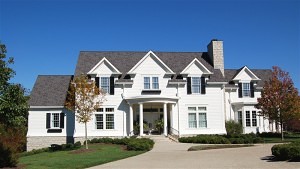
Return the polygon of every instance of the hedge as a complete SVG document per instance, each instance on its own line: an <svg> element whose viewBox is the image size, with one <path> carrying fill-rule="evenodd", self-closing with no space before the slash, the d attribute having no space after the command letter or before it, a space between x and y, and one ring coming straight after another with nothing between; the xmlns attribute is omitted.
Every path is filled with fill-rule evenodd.
<svg viewBox="0 0 300 169"><path fill-rule="evenodd" d="M299 142L295 142L287 144L283 144L275 145L271 148L272 154L273 155L276 157L276 160L285 160L300 161L300 142L298 141Z"/></svg>
<svg viewBox="0 0 300 169"><path fill-rule="evenodd" d="M120 138L122 139L117 138L113 139L111 138L95 138L89 141L89 140L87 141L91 143L91 144L98 143L112 144L125 145L127 146L127 150L140 151L148 151L152 149L154 144L154 141L150 139L146 138Z"/></svg>

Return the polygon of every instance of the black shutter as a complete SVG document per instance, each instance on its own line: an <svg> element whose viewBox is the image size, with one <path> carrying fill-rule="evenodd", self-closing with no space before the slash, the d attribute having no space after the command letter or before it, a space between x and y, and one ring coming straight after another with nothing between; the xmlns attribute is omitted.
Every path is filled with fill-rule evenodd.
<svg viewBox="0 0 300 169"><path fill-rule="evenodd" d="M114 95L114 77L110 77L110 95Z"/></svg>
<svg viewBox="0 0 300 169"><path fill-rule="evenodd" d="M60 128L64 128L64 113L60 113Z"/></svg>
<svg viewBox="0 0 300 169"><path fill-rule="evenodd" d="M201 94L206 94L206 88L205 77L201 77Z"/></svg>
<svg viewBox="0 0 300 169"><path fill-rule="evenodd" d="M253 82L250 82L250 94L253 99L254 97L254 89Z"/></svg>
<svg viewBox="0 0 300 169"><path fill-rule="evenodd" d="M49 129L50 127L50 123L51 113L47 113L46 116L46 129Z"/></svg>
<svg viewBox="0 0 300 169"><path fill-rule="evenodd" d="M239 86L238 93L239 98L242 98L242 83L238 83L238 88Z"/></svg>
<svg viewBox="0 0 300 169"><path fill-rule="evenodd" d="M191 94L192 93L191 90L191 77L187 77L187 94Z"/></svg>
<svg viewBox="0 0 300 169"><path fill-rule="evenodd" d="M95 83L98 88L99 88L99 77L95 77Z"/></svg>

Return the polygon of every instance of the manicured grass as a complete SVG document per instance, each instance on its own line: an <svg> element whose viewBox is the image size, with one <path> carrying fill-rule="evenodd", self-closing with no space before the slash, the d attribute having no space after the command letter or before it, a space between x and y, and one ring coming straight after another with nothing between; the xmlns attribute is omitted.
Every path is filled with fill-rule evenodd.
<svg viewBox="0 0 300 169"><path fill-rule="evenodd" d="M68 151L46 152L41 153L33 155L21 157L18 165L23 166L27 168L38 169L42 168L45 169L56 168L54 169L61 168L84 168L102 164L140 154L146 151L129 151L125 150L124 146L118 145L96 144L89 144L89 150L87 151L83 148L78 150Z"/></svg>
<svg viewBox="0 0 300 169"><path fill-rule="evenodd" d="M193 146L188 149L188 151L198 151L202 150L217 149L231 148L235 148L246 147L255 146L252 144L245 144L241 145L233 144L228 144L224 145L207 145Z"/></svg>
<svg viewBox="0 0 300 169"><path fill-rule="evenodd" d="M300 141L300 134L298 133L285 133L284 135L284 139L282 142L280 133L275 133L275 134L267 136L261 136L263 139L265 143L276 143L291 142Z"/></svg>

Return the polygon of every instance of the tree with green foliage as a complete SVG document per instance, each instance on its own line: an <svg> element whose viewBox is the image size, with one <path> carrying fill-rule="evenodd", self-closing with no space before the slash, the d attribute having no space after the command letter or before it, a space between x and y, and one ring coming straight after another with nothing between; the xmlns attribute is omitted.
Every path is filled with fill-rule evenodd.
<svg viewBox="0 0 300 169"><path fill-rule="evenodd" d="M261 110L260 114L267 118L276 122L278 127L279 124L281 128L281 134L282 140L284 140L283 131L283 126L290 120L294 118L300 118L300 102L299 98L298 91L294 86L293 82L288 73L282 70L279 67L275 66L273 68L272 76L269 80L264 83L263 89L261 93L261 98L258 98L258 103L255 107Z"/></svg>
<svg viewBox="0 0 300 169"><path fill-rule="evenodd" d="M71 82L70 87L68 92L68 96L65 104L66 108L76 113L75 114L76 118L79 123L84 123L85 125L85 141L86 149L88 149L87 136L87 124L91 119L93 113L97 111L97 110L103 102L104 100L105 92L101 90L99 90L94 81L91 81L88 77L84 75L80 75L80 76L75 77L73 81Z"/></svg>
<svg viewBox="0 0 300 169"><path fill-rule="evenodd" d="M0 145L0 152L6 152L6 158L1 158L0 160L2 164L7 165L2 167L13 167L17 162L17 153L23 151L26 144L26 135L27 127L26 129L27 122L28 110L28 106L27 102L28 100L28 96L25 96L27 90L19 84L14 84L9 82L11 78L15 75L15 71L9 66L14 63L14 59L12 57L8 58L6 56L7 51L5 45L0 43Z"/></svg>

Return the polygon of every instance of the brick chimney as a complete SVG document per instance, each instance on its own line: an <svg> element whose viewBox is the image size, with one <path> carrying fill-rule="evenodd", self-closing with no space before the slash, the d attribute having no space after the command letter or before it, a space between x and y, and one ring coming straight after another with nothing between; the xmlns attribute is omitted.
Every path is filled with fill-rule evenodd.
<svg viewBox="0 0 300 169"><path fill-rule="evenodd" d="M207 47L210 61L214 68L215 69L220 69L224 77L224 63L223 46L223 41L221 40L213 39L208 45Z"/></svg>

